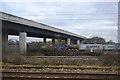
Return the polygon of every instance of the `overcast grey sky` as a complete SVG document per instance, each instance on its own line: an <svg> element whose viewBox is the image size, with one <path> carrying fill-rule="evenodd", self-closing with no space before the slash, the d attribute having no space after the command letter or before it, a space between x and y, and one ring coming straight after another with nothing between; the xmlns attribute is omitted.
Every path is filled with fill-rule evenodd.
<svg viewBox="0 0 120 80"><path fill-rule="evenodd" d="M25 18L33 20L38 22L43 23L62 29L82 35L86 37L90 37L97 36L105 38L106 40L110 40L117 41L117 33L118 15L118 5L117 1L115 0L113 0L110 2L91 2L93 1L86 2L82 2L79 0L74 0L70 1L64 0L61 1L57 0L43 1L42 0L38 1L34 0L35 1L23 0L19 1L11 0L6 0L2 1L2 6L0 9L1 11L9 13Z"/></svg>

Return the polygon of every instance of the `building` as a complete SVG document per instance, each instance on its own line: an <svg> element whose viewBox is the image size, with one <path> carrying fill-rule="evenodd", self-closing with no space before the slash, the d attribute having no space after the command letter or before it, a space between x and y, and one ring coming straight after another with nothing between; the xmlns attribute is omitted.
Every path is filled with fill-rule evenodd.
<svg viewBox="0 0 120 80"><path fill-rule="evenodd" d="M79 46L79 50L84 51L89 50L90 52L94 52L95 50L102 51L107 51L120 50L120 44L80 44Z"/></svg>

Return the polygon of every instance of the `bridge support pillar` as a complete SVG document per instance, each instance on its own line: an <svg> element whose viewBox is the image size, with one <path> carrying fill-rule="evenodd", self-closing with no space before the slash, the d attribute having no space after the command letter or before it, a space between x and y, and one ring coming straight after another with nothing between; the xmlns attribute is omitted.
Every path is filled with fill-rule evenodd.
<svg viewBox="0 0 120 80"><path fill-rule="evenodd" d="M43 38L43 42L46 43L46 38Z"/></svg>
<svg viewBox="0 0 120 80"><path fill-rule="evenodd" d="M71 43L71 39L69 39L71 38L67 39L67 45L70 45Z"/></svg>
<svg viewBox="0 0 120 80"><path fill-rule="evenodd" d="M67 44L67 39L65 39L65 44Z"/></svg>
<svg viewBox="0 0 120 80"><path fill-rule="evenodd" d="M87 40L85 39L83 40L82 40L80 44L82 44Z"/></svg>
<svg viewBox="0 0 120 80"><path fill-rule="evenodd" d="M27 49L26 45L26 41L27 33L25 32L20 32L19 35L19 53L24 54L22 53L26 53L26 49Z"/></svg>
<svg viewBox="0 0 120 80"><path fill-rule="evenodd" d="M5 31L2 31L2 53L7 53L8 41L8 33L5 29Z"/></svg>
<svg viewBox="0 0 120 80"><path fill-rule="evenodd" d="M52 39L52 43L54 46L55 42L55 39Z"/></svg>
<svg viewBox="0 0 120 80"><path fill-rule="evenodd" d="M77 40L77 45L81 44L80 43L80 40Z"/></svg>

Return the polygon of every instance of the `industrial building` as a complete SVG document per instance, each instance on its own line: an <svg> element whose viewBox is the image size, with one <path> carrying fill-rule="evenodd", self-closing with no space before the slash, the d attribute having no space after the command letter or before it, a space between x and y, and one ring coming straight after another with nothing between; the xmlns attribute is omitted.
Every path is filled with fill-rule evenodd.
<svg viewBox="0 0 120 80"><path fill-rule="evenodd" d="M80 44L79 46L79 50L83 51L87 50L91 50L89 51L92 52L95 50L107 51L111 51L115 50L113 51L120 50L120 44Z"/></svg>

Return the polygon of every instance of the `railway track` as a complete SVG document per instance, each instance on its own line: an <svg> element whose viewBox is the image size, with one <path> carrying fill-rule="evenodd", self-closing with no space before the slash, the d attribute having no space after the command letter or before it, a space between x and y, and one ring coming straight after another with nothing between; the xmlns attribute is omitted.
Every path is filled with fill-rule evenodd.
<svg viewBox="0 0 120 80"><path fill-rule="evenodd" d="M60 73L56 72L58 73L54 72L49 73L51 72L47 73L49 72L17 72L3 71L2 74L2 80L120 80L119 78L120 74L112 73Z"/></svg>

